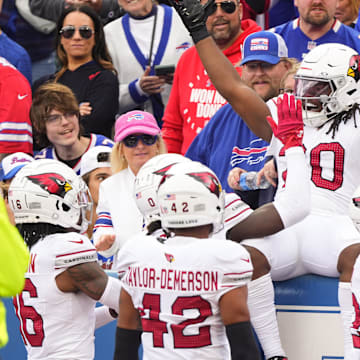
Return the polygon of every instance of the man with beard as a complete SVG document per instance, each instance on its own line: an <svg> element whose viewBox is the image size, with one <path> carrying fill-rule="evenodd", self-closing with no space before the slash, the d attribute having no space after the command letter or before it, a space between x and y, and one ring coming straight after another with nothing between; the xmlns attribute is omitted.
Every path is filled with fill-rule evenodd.
<svg viewBox="0 0 360 360"><path fill-rule="evenodd" d="M192 141L218 109L227 102L219 95L209 79L194 46L182 55L177 65L169 100L165 110L163 121L162 134L169 152L184 154ZM242 21L243 8L239 1L235 0L226 1L216 0L209 9L209 15L206 22L207 30L223 53L237 69L240 73L239 65L242 58L241 46L245 38L251 33L262 30L255 22L249 19Z"/></svg>
<svg viewBox="0 0 360 360"><path fill-rule="evenodd" d="M295 0L294 2L298 9L299 14L299 18L280 25L272 29L283 37L288 47L289 57L294 57L301 61L306 53L320 44L327 43L341 43L350 47L359 52L360 50L360 34L342 23L334 17L336 10L337 0Z"/></svg>

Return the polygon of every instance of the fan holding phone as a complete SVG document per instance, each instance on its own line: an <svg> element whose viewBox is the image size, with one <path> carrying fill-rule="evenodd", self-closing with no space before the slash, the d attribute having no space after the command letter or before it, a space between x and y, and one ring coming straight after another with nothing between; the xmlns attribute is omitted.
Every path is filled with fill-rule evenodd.
<svg viewBox="0 0 360 360"><path fill-rule="evenodd" d="M119 0L120 6L126 11L126 15L107 24L104 29L106 41L111 56L118 74L118 79L120 84L119 103L119 112L123 113L135 109L142 109L153 114L160 125L164 108L168 102L174 71L178 60L184 51L192 45L192 40L174 9L164 4L157 4L150 0L139 0L135 2L128 2L124 0Z"/></svg>

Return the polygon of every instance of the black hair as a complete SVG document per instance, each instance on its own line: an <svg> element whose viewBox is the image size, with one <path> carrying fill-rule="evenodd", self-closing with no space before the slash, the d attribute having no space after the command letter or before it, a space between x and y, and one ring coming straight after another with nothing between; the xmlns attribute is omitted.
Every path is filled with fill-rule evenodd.
<svg viewBox="0 0 360 360"><path fill-rule="evenodd" d="M360 105L356 103L349 109L350 110L340 112L332 119L331 124L328 131L327 130L326 134L330 134L332 131L332 137L334 140L335 136L335 135L338 130L341 123L342 123L346 124L349 119L353 118L354 127L357 128L356 117L356 112L360 113ZM320 128L327 124L328 122L324 123Z"/></svg>
<svg viewBox="0 0 360 360"><path fill-rule="evenodd" d="M58 233L65 233L75 231L71 228L65 228L60 226L47 223L24 223L22 224L17 224L16 226L18 229L29 249L34 245L40 240L42 240L45 236Z"/></svg>
<svg viewBox="0 0 360 360"><path fill-rule="evenodd" d="M157 230L162 228L161 223L161 221L159 220L158 220L151 222L147 227L147 234L145 235L151 235Z"/></svg>

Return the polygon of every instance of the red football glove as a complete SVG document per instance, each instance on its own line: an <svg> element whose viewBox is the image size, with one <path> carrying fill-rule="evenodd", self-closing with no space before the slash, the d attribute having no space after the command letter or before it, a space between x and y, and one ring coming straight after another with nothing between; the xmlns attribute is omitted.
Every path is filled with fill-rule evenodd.
<svg viewBox="0 0 360 360"><path fill-rule="evenodd" d="M302 106L300 100L295 101L295 97L293 95L289 95L285 93L282 99L279 97L277 101L278 123L277 125L271 116L267 116L267 120L272 128L274 136L278 138L285 146L285 150L291 147L302 146L303 133L303 129Z"/></svg>

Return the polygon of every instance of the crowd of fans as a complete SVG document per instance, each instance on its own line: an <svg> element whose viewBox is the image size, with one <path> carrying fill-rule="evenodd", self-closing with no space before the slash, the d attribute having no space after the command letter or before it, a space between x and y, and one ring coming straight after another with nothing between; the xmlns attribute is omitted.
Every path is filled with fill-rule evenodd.
<svg viewBox="0 0 360 360"><path fill-rule="evenodd" d="M175 1L133 0L52 0L0 0L0 188L2 192L1 218L18 247L18 238L13 226L17 225L30 250L30 266L26 275L25 292L36 282L34 250L39 248L39 239L53 237L57 245L48 250L42 248L39 254L61 258L48 276L57 278L53 285L78 302L76 306L91 310L96 300L105 305L81 321L94 323L81 333L90 339L75 351L78 356L93 357L91 332L118 316L120 296L127 317L118 317L116 356L136 357L141 331L133 306L150 311L149 318L142 322L142 331L162 335L167 332L160 320L157 299L149 297L147 305L132 288L132 276L137 279L136 266L128 273L120 295L120 280L108 277L101 269L123 272L138 261L149 271L157 271L146 265L153 252L142 236L135 240L146 252L138 260L128 240L136 234L157 235L154 247L170 238L165 256L171 264L173 241L179 237L209 238L218 222L207 220L194 228L187 221L188 198L181 203L185 217L171 221L165 199L159 206L153 188L168 188L174 206L182 195L171 187L172 177L192 186L192 181L182 176L194 166L194 173L206 172L206 180L225 189L223 233L214 235L242 243L240 256L250 256L253 266L245 280L234 284L235 288L248 288L247 306L245 291L223 293L224 303L217 302L233 359L247 359L233 339L246 335L250 340L240 345L255 359L258 354L248 327L250 320L267 360L288 359L279 337L272 282L310 273L339 278L339 302L344 330L344 355L346 360L359 359L359 320L353 313L351 295L356 300L360 290L360 275L351 271L359 266L360 236L346 213L359 176L352 155L357 152L355 129L359 120L360 86L360 0L187 0ZM32 189L35 183L50 192L49 205L54 194L71 199L71 190L78 189L78 197L68 201L72 204L93 204L82 212L58 201L53 214L40 211L42 205L34 202L25 212L21 187ZM34 328L38 338L30 337L25 325L22 335L29 354L34 356L55 350L42 337L39 323ZM262 177L268 180L269 188L246 189L241 186L241 174L258 171L258 186ZM347 78L347 94L323 104L344 84L324 77L341 70ZM25 320L20 308L25 304L19 289L4 291L0 282L0 296L19 294L15 302L18 318ZM87 235L88 243L77 233L62 250L59 246L65 227ZM7 342L0 301L0 346ZM208 267L213 264L218 245L209 245ZM317 247L309 231L319 226ZM55 172L51 178L43 179L43 168ZM297 207L295 189L304 193ZM84 180L72 189L67 181ZM89 255L67 255L66 250ZM230 308L238 315L230 321ZM235 260L224 255L224 264ZM309 178L316 189L308 190ZM301 149L306 148L306 166ZM231 303L236 295L239 299L239 304ZM309 167L312 174L299 171ZM301 128L299 118L304 119L305 127ZM151 353L148 341L142 344ZM288 247L289 239L298 246ZM60 179L54 175L56 171L64 177ZM71 341L63 347L71 349ZM161 226L162 219L170 224ZM181 313L187 305L176 310ZM311 254L302 249L307 246Z"/></svg>

